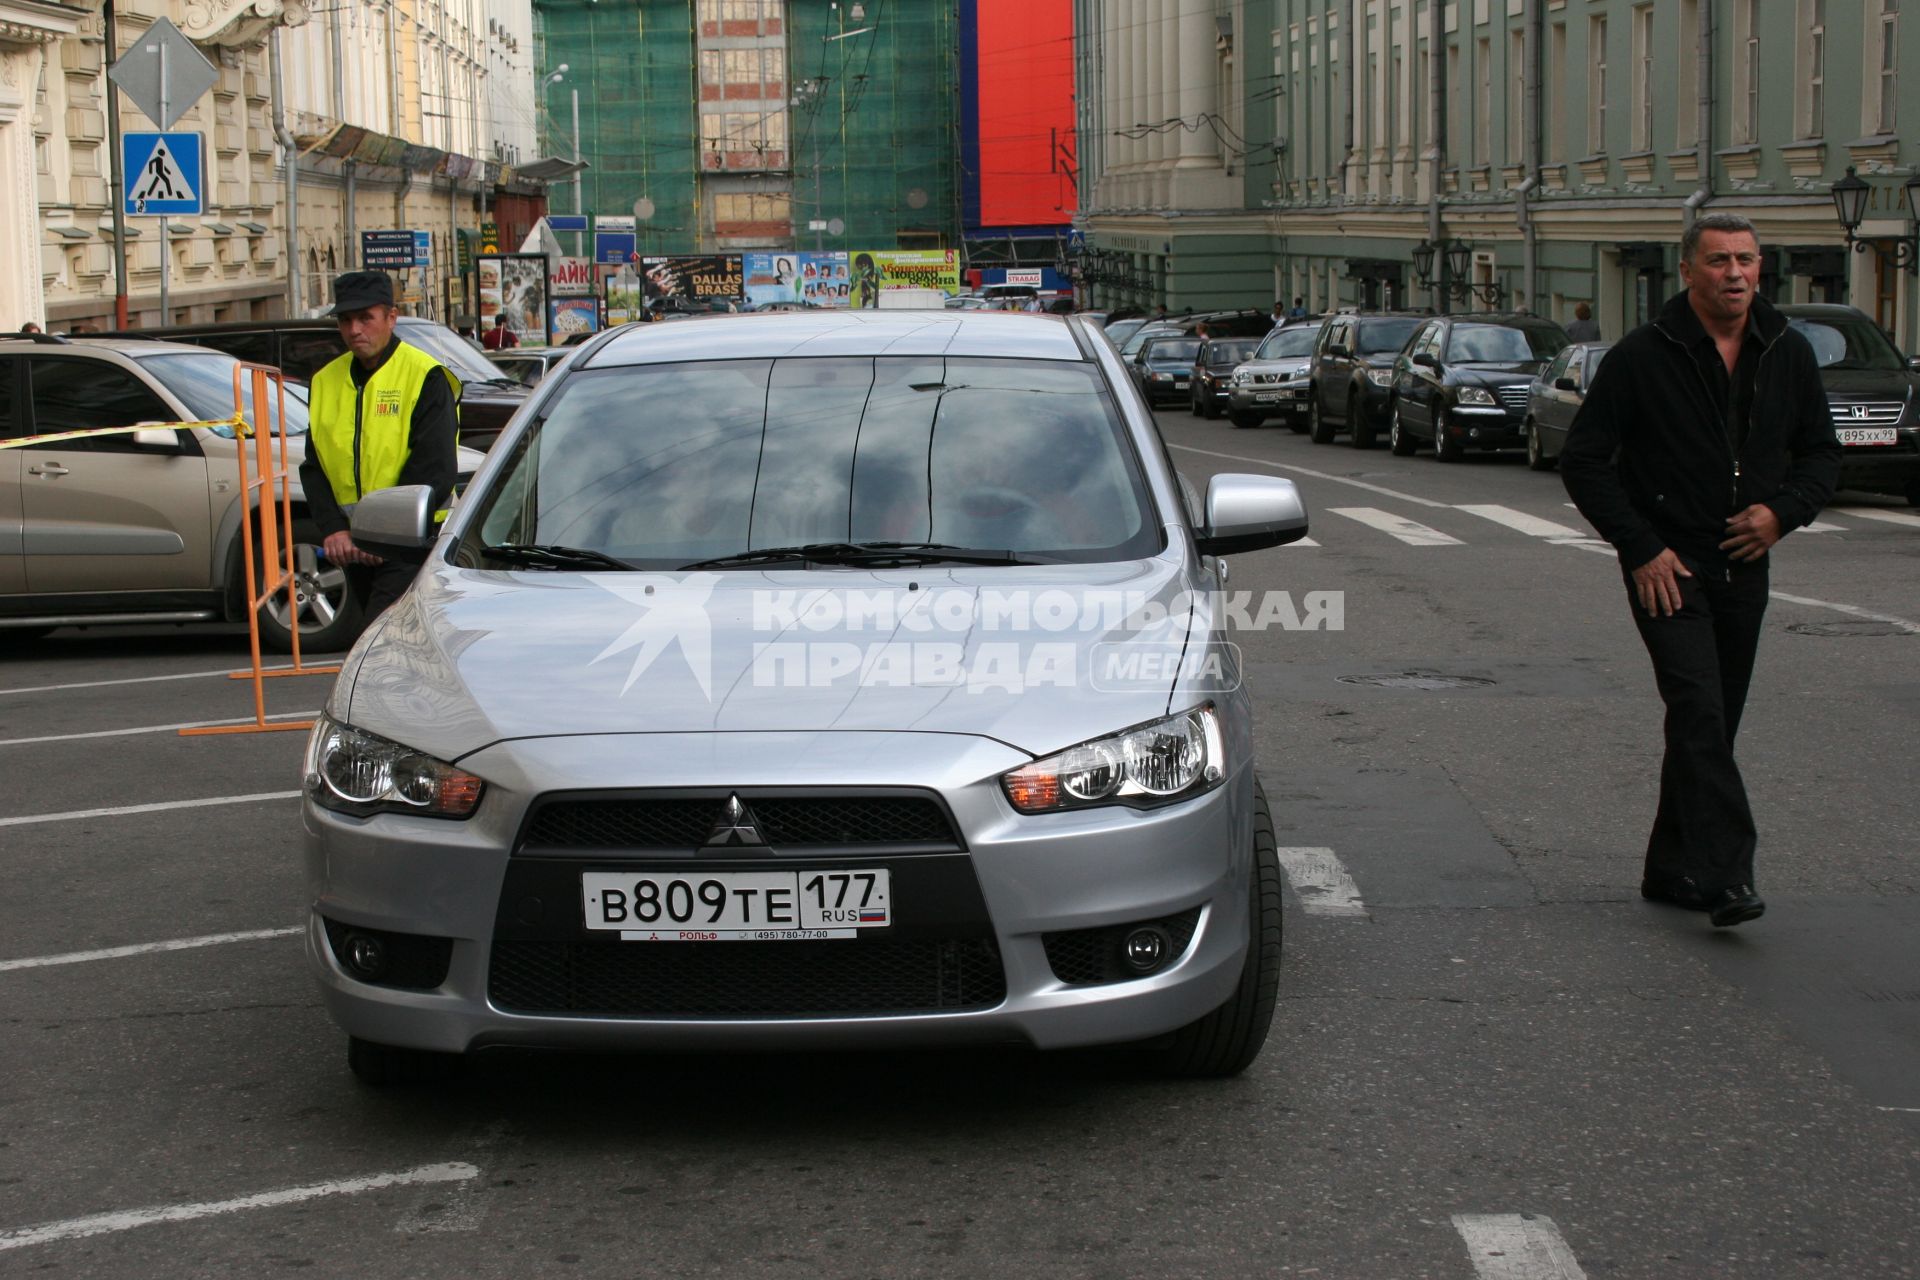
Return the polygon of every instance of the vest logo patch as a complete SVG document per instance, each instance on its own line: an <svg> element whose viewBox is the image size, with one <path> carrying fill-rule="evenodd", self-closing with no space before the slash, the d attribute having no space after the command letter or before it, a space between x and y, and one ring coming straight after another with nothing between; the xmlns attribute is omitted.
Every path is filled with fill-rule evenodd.
<svg viewBox="0 0 1920 1280"><path fill-rule="evenodd" d="M400 392L383 390L376 393L375 401L372 407L374 417L399 416L402 409Z"/></svg>

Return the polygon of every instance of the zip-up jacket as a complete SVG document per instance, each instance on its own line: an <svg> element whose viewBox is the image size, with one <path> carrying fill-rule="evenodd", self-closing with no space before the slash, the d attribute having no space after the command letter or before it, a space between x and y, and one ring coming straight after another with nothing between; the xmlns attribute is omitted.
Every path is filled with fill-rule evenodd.
<svg viewBox="0 0 1920 1280"><path fill-rule="evenodd" d="M1567 491L1584 517L1614 546L1625 569L1638 568L1669 548L1694 566L1724 567L1727 519L1757 502L1773 509L1784 533L1811 523L1837 487L1841 451L1813 349L1774 307L1756 296L1750 312L1751 333L1759 344L1745 437L1738 441L1698 359L1700 342L1719 360L1684 292L1668 301L1656 320L1629 333L1608 352L1570 429L1559 463Z"/></svg>
<svg viewBox="0 0 1920 1280"><path fill-rule="evenodd" d="M437 360L395 337L370 371L347 352L315 373L311 389L309 438L300 476L311 516L322 537L350 528L347 510L368 492L397 485L426 484L433 489L435 510L445 506L456 478L458 380Z"/></svg>

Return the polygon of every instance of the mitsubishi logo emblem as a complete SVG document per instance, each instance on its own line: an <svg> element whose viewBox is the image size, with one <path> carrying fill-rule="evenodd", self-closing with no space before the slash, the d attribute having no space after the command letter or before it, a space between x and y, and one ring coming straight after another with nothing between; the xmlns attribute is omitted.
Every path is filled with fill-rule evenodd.
<svg viewBox="0 0 1920 1280"><path fill-rule="evenodd" d="M706 846L762 846L766 843L751 813L736 794L730 794L723 811L708 837Z"/></svg>

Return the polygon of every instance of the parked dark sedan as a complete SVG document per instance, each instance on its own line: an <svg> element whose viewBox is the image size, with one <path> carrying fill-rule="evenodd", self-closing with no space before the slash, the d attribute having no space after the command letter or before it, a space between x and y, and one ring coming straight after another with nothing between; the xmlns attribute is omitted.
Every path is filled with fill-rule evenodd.
<svg viewBox="0 0 1920 1280"><path fill-rule="evenodd" d="M1190 407L1192 413L1210 420L1219 418L1228 405L1231 380L1234 371L1251 356L1261 343L1258 337L1209 338L1200 344L1191 370Z"/></svg>
<svg viewBox="0 0 1920 1280"><path fill-rule="evenodd" d="M1842 449L1840 485L1844 488L1903 494L1909 503L1920 507L1920 376L1867 314L1844 305L1792 304L1779 307L1791 325L1813 345Z"/></svg>
<svg viewBox="0 0 1920 1280"><path fill-rule="evenodd" d="M1424 439L1432 441L1438 461L1459 462L1469 447L1487 450L1522 445L1532 379L1571 341L1562 328L1552 321L1519 314L1471 314L1431 318L1410 338L1394 365L1389 430L1392 453L1410 456Z"/></svg>
<svg viewBox="0 0 1920 1280"><path fill-rule="evenodd" d="M1379 313L1375 314L1339 314L1330 318L1322 330L1310 362L1307 407L1310 438L1316 443L1331 443L1340 428L1353 430L1357 447L1372 447L1377 429L1385 421L1394 373L1393 359L1426 318L1420 315Z"/></svg>
<svg viewBox="0 0 1920 1280"><path fill-rule="evenodd" d="M1157 407L1164 402L1178 402L1188 399L1192 366L1202 341L1196 337L1170 334L1149 338L1142 344L1129 365L1129 371L1149 405Z"/></svg>
<svg viewBox="0 0 1920 1280"><path fill-rule="evenodd" d="M1529 466L1538 472L1554 469L1575 415L1584 401L1586 391L1611 343L1574 343L1562 350L1530 385L1527 417L1523 428Z"/></svg>

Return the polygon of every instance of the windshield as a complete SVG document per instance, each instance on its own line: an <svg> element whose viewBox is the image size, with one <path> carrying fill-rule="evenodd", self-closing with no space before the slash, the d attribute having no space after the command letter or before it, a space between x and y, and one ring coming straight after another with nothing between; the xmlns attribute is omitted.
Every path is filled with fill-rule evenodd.
<svg viewBox="0 0 1920 1280"><path fill-rule="evenodd" d="M1209 358L1211 363L1242 362L1250 358L1253 352L1259 344L1255 338L1233 341L1215 340L1211 346Z"/></svg>
<svg viewBox="0 0 1920 1280"><path fill-rule="evenodd" d="M1424 322L1418 316L1403 319L1385 320L1363 323L1357 326L1357 355L1374 355L1398 352L1412 333Z"/></svg>
<svg viewBox="0 0 1920 1280"><path fill-rule="evenodd" d="M431 355L452 370L461 383L504 379L505 375L451 330L434 322L405 320L398 325L397 333L401 340Z"/></svg>
<svg viewBox="0 0 1920 1280"><path fill-rule="evenodd" d="M1174 332L1165 326L1145 325L1128 337L1122 349L1122 354L1130 358L1151 338Z"/></svg>
<svg viewBox="0 0 1920 1280"><path fill-rule="evenodd" d="M1110 341L1117 345L1124 345L1133 334L1148 322L1143 316L1113 321L1104 325L1103 329Z"/></svg>
<svg viewBox="0 0 1920 1280"><path fill-rule="evenodd" d="M1841 315L1815 318L1790 316L1789 325L1806 338L1813 348L1818 365L1823 369L1893 371L1905 370L1906 364L1900 354L1879 328L1866 318Z"/></svg>
<svg viewBox="0 0 1920 1280"><path fill-rule="evenodd" d="M1175 361L1191 364L1196 356L1200 343L1200 339L1183 337L1149 339L1144 356L1150 362L1164 362Z"/></svg>
<svg viewBox="0 0 1920 1280"><path fill-rule="evenodd" d="M1261 345L1256 358L1264 360L1272 359L1309 356L1318 333L1318 328L1314 326L1301 326L1278 331L1268 336Z"/></svg>
<svg viewBox="0 0 1920 1280"><path fill-rule="evenodd" d="M555 544L606 554L642 568L665 569L761 549L830 542L933 542L1041 559L1094 562L1150 556L1162 547L1161 535L1117 410L1092 367L1063 362L925 357L823 357L632 366L580 372L568 380L548 415L529 429L486 492L457 557L465 565L489 564L482 545Z"/></svg>
<svg viewBox="0 0 1920 1280"><path fill-rule="evenodd" d="M160 354L139 357L141 364L186 405L201 420L229 419L235 411L234 370L239 362L233 357L217 351ZM288 435L304 434L308 429L307 386L289 379L284 383ZM244 416L250 423L259 421L254 412L252 380L250 375L243 379ZM268 412L273 413L275 397L269 381ZM234 434L231 428L215 428L216 433L229 438Z"/></svg>
<svg viewBox="0 0 1920 1280"><path fill-rule="evenodd" d="M1493 325L1462 325L1454 326L1448 340L1445 359L1450 362L1529 362L1549 359L1568 344L1565 335L1556 329L1533 326L1522 328Z"/></svg>

